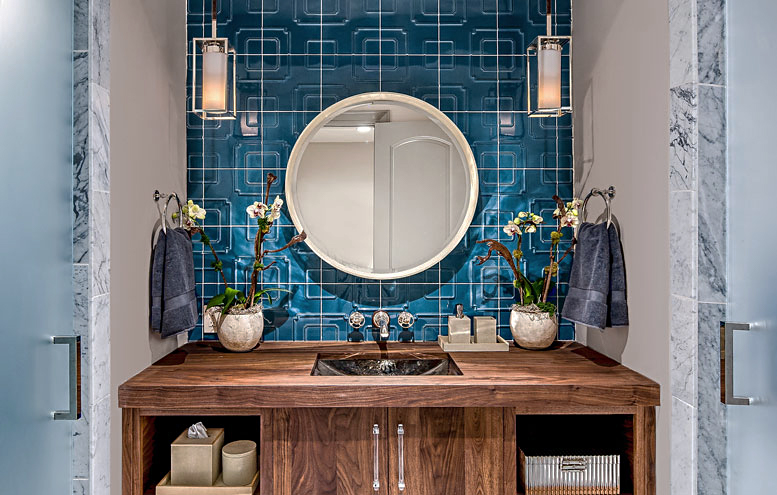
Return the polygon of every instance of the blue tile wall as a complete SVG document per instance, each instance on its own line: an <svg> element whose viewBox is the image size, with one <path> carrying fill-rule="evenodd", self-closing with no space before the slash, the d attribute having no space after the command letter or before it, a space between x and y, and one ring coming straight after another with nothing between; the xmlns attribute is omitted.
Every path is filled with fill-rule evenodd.
<svg viewBox="0 0 777 495"><path fill-rule="evenodd" d="M457 303L463 303L468 314L497 316L500 334L509 339L509 309L516 296L507 264L494 259L479 267L473 259L487 250L475 241L489 237L506 240L501 228L519 210L530 210L551 220L553 193L570 200L573 186L572 118L528 119L526 109L525 46L545 29L545 0L219 0L218 30L237 50L238 119L231 121L203 121L191 113L188 119L188 196L208 209L205 225L231 283L245 286L252 263L251 242L256 231L244 209L260 197L264 175L271 171L280 178L272 193L283 197L286 161L301 131L322 109L343 98L363 92L388 91L410 94L443 110L466 135L479 165L481 194L476 215L468 233L456 249L437 266L415 276L395 281L370 281L338 272L302 244L274 256L275 266L264 273L264 283L292 291L266 311L265 340L347 340L347 316L355 307L368 314L381 306L392 314L392 340L397 336L395 314L405 307L419 318L414 327L416 340L436 340ZM213 257L196 243L195 262L198 294L202 303L222 289L210 266ZM530 277L539 277L549 255L551 225L524 241ZM192 38L210 34L210 1L188 0L188 37ZM556 0L554 21L560 34L571 34L571 0ZM296 231L287 216L281 217L268 240L268 247L281 247ZM560 339L574 339L574 326L562 322ZM561 282L555 298L561 306L567 286ZM568 280L569 258L561 267L560 280ZM200 326L190 336L192 340L204 337Z"/></svg>

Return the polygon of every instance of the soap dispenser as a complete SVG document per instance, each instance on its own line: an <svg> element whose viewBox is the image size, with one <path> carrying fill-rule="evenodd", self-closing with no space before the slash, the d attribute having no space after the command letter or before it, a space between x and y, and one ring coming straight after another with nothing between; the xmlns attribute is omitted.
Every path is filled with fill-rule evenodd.
<svg viewBox="0 0 777 495"><path fill-rule="evenodd" d="M456 315L448 317L448 343L471 343L471 321L469 317L464 315L462 304L456 304Z"/></svg>

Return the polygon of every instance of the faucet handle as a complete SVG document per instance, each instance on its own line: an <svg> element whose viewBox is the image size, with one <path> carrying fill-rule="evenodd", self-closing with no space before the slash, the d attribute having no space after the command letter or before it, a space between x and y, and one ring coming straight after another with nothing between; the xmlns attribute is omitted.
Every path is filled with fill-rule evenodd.
<svg viewBox="0 0 777 495"><path fill-rule="evenodd" d="M355 311L350 314L348 321L350 326L357 330L363 326L365 322L365 318L363 314L359 311Z"/></svg>
<svg viewBox="0 0 777 495"><path fill-rule="evenodd" d="M353 311L349 316L348 321L349 325L353 328L353 331L349 333L348 337L348 341L353 342L362 342L364 339L364 335L358 330L363 326L365 322L365 318L363 314L358 311Z"/></svg>
<svg viewBox="0 0 777 495"><path fill-rule="evenodd" d="M415 318L410 312L406 311L402 311L398 316L397 321L400 327L407 330L414 324Z"/></svg>

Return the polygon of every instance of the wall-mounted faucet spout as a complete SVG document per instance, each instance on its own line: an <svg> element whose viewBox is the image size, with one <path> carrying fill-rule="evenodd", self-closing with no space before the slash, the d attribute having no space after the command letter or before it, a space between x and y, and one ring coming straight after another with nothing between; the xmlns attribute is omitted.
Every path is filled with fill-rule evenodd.
<svg viewBox="0 0 777 495"><path fill-rule="evenodd" d="M378 310L373 313L372 318L372 323L374 328L379 329L379 335L381 339L388 339L390 335L390 318L387 312L382 310Z"/></svg>

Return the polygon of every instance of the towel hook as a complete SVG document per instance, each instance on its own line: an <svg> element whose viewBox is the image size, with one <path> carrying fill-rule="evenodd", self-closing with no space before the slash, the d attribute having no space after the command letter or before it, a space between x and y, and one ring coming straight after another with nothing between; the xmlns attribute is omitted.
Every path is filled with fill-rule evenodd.
<svg viewBox="0 0 777 495"><path fill-rule="evenodd" d="M167 234L167 211L169 204L172 199L176 200L178 208L178 226L179 228L183 226L183 219L182 204L176 192L174 192L167 194L160 193L159 190L155 190L153 197L159 213L163 232ZM163 209L160 208L160 199L166 199L165 204Z"/></svg>
<svg viewBox="0 0 777 495"><path fill-rule="evenodd" d="M582 208L582 220L586 221L587 212L586 208L589 200L594 196L601 196L605 202L606 207L607 227L609 228L612 222L611 199L616 195L616 190L614 186L611 186L605 190L596 188L592 188L584 200Z"/></svg>

